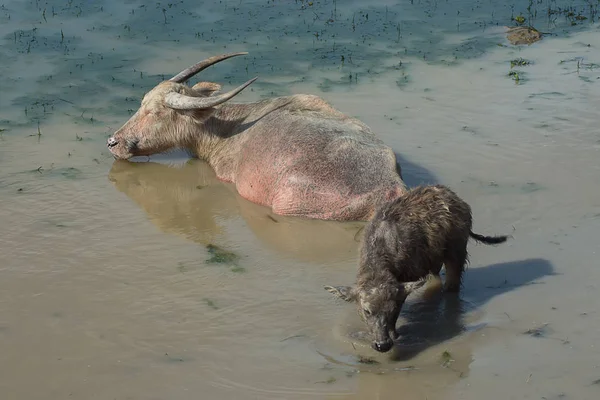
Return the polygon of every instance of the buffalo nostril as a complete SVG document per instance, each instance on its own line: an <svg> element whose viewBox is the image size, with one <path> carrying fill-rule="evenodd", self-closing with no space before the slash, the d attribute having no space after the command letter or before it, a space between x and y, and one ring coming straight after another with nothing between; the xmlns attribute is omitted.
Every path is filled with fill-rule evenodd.
<svg viewBox="0 0 600 400"><path fill-rule="evenodd" d="M387 341L385 342L374 342L373 344L373 348L379 352L385 352L389 351L392 347L393 346L393 342L391 341Z"/></svg>
<svg viewBox="0 0 600 400"><path fill-rule="evenodd" d="M111 148L112 147L116 146L118 143L118 141L112 137L110 137L107 141L107 147Z"/></svg>

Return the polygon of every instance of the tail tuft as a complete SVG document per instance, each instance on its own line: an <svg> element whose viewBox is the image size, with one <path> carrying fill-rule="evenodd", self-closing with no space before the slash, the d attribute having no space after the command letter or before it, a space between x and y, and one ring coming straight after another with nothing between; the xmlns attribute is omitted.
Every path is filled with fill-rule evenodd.
<svg viewBox="0 0 600 400"><path fill-rule="evenodd" d="M510 236L506 235L500 236L485 236L477 234L471 231L470 232L470 236L476 240L485 244L492 245L503 243L507 241Z"/></svg>

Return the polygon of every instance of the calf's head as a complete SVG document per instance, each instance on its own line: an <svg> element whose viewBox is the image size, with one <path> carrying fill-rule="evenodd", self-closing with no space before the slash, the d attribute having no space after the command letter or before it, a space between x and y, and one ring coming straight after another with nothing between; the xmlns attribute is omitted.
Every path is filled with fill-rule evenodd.
<svg viewBox="0 0 600 400"><path fill-rule="evenodd" d="M186 69L167 81L161 82L145 95L137 112L118 130L107 140L107 147L116 159L127 159L132 157L155 154L177 147L188 147L191 139L198 130L198 124L207 119L214 112L214 107L227 101L236 95L257 79L252 79L240 86L224 94L216 95L220 88L219 84L207 82L201 82L191 87L184 85L186 81L207 67L225 59L248 53L242 52L211 57L196 64Z"/></svg>
<svg viewBox="0 0 600 400"><path fill-rule="evenodd" d="M372 339L372 347L379 352L388 352L393 346L393 341L397 339L395 325L403 304L410 293L421 287L427 282L427 277L418 281L402 283L391 283L387 282L373 285L365 285L356 287L342 286L325 286L326 290L348 302L356 302L358 306L358 313L367 326L370 335Z"/></svg>

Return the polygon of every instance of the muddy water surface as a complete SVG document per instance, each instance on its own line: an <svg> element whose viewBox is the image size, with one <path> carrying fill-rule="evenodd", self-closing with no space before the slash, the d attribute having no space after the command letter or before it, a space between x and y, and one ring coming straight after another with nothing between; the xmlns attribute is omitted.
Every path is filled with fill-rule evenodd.
<svg viewBox="0 0 600 400"><path fill-rule="evenodd" d="M600 36L595 1L492 2L482 1L304 1L139 2L135 1L8 1L0 5L0 217L0 389L3 399L383 399L597 399L600 394L598 233L600 229ZM280 217L239 197L230 185L219 182L206 164L177 153L115 163L105 148L105 139L129 117L148 88L202 58L231 51L251 52L204 71L200 78L233 87L256 75L261 78L235 99L240 102L293 93L319 94L342 111L366 121L399 155L407 183L438 182L450 185L472 205L476 231L488 234L513 233L514 239L498 248L470 244L471 263L460 298L439 296L434 287L413 297L400 318L401 343L390 354L376 355L361 337L362 326L352 306L335 301L321 288L327 284L351 284L355 276L360 223L342 224ZM547 35L532 46L510 46L503 27L514 24L510 17L522 16Z"/></svg>

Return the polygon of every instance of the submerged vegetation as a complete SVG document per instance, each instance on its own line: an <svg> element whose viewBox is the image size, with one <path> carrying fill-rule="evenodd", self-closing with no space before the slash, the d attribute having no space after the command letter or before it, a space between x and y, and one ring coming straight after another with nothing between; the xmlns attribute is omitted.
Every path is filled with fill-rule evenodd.
<svg viewBox="0 0 600 400"><path fill-rule="evenodd" d="M525 73L521 71L517 70L513 70L513 68L518 67L523 67L531 65L531 61L521 58L517 58L510 61L510 69L508 76L517 84L522 83L525 77Z"/></svg>
<svg viewBox="0 0 600 400"><path fill-rule="evenodd" d="M208 264L222 264L231 266L231 271L238 273L245 272L246 268L236 265L240 258L237 254L233 253L213 244L210 244L206 246L208 252L211 257L205 261Z"/></svg>
<svg viewBox="0 0 600 400"><path fill-rule="evenodd" d="M362 364L371 365L376 365L380 364L378 361L373 358L360 355L357 356L357 361Z"/></svg>
<svg viewBox="0 0 600 400"><path fill-rule="evenodd" d="M207 263L232 264L236 263L240 257L238 255L232 252L223 249L210 243L207 247L208 252L211 256L207 261Z"/></svg>
<svg viewBox="0 0 600 400"><path fill-rule="evenodd" d="M511 69L515 67L516 66L526 66L531 64L531 61L522 58L518 58L510 61L510 63Z"/></svg>
<svg viewBox="0 0 600 400"><path fill-rule="evenodd" d="M532 28L542 23L555 33L574 24L591 23L598 20L598 2L591 0L543 2L536 0L517 6L491 5L489 15L449 2L430 2L414 1L392 5L338 4L336 0L277 2L244 2L234 5L219 2L203 5L201 11L192 0L126 5L123 11L113 8L109 2L94 2L81 0L30 1L0 5L0 23L16 28L4 36L4 52L17 53L17 59L9 58L8 65L42 59L45 71L38 79L39 90L20 93L7 101L23 110L22 121L12 121L15 126L43 121L55 112L66 112L73 117L73 123L94 126L104 126L133 113L142 94L167 76L170 66L148 71L150 56L143 53L151 43L166 42L182 48L197 48L200 44L202 52L213 53L235 49L252 50L246 62L217 69L227 85L253 74L266 76L256 82L253 89L270 96L289 93L289 85L302 82L317 83L322 91L351 90L352 85L369 82L376 76L390 71L394 64L414 59L454 66L462 60L482 55L498 41L479 34L481 27L515 24L515 43L532 43L540 32ZM393 79L402 90L414 81L409 67L402 67ZM472 35L460 43L449 45L445 38L457 31ZM84 32L78 32L70 22L85 18L91 21ZM16 82L10 79L0 83L0 92L13 93ZM33 27L24 29L19 19L34 20ZM276 64L268 54L274 51L279 55ZM141 50L139 54L131 53L131 45ZM522 76L513 73L516 82L522 82ZM100 103L96 100L100 95L108 101ZM219 21L219 29L214 28L213 21ZM284 18L292 17L293 25Z"/></svg>
<svg viewBox="0 0 600 400"><path fill-rule="evenodd" d="M513 70L508 73L508 76L512 78L516 84L520 84L524 76L525 75L521 72Z"/></svg>
<svg viewBox="0 0 600 400"><path fill-rule="evenodd" d="M219 308L215 303L213 300L206 298L205 297L204 301L208 307L209 307L215 310L218 310Z"/></svg>
<svg viewBox="0 0 600 400"><path fill-rule="evenodd" d="M446 350L441 355L442 367L446 368L450 366L455 360L453 359L451 354L450 352Z"/></svg>

